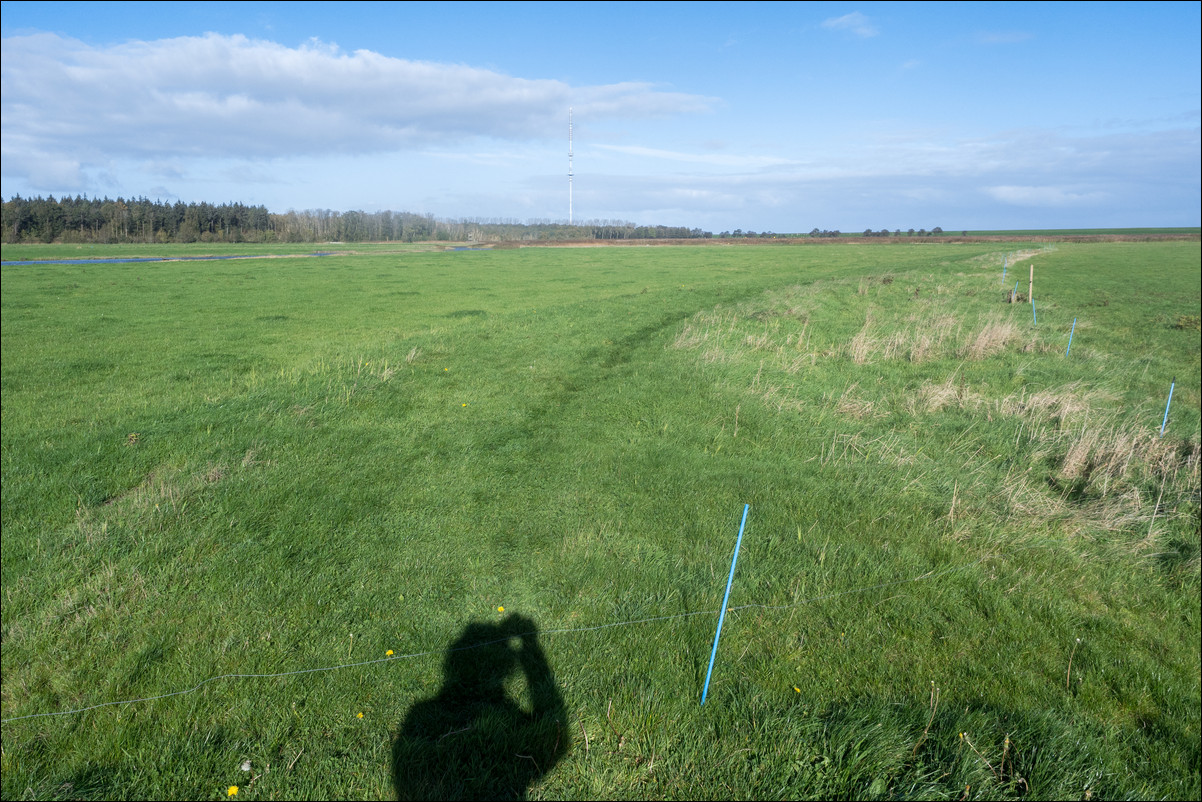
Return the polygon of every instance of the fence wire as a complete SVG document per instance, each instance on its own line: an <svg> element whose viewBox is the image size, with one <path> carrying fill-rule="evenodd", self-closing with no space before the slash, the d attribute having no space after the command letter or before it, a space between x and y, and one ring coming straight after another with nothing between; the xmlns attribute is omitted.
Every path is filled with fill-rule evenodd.
<svg viewBox="0 0 1202 802"><path fill-rule="evenodd" d="M476 649L528 635L547 636L584 633L613 628L682 619L705 615L718 615L721 610L705 610L600 624L595 626L534 630L447 650L443 649L429 650L321 667L269 673L233 673L210 677L189 688L159 695L107 702L69 710L34 714L0 719L1 724L39 718L67 716L107 707L128 705L165 699L194 693L205 686L221 680L266 679L330 672L428 656ZM964 570L979 564L988 558L983 558L971 563L938 571L929 571L918 576L816 596L781 605L751 604L728 607L728 613L751 609L776 610L790 609L817 602L878 589L921 581Z"/></svg>

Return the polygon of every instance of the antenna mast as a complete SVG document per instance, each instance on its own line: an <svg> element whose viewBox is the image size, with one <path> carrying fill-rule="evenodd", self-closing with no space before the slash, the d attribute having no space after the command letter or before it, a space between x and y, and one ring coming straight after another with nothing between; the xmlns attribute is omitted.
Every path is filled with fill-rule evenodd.
<svg viewBox="0 0 1202 802"><path fill-rule="evenodd" d="M569 168L568 172L569 194L569 225L573 225L573 151L572 144L573 134L572 109L570 106L569 111Z"/></svg>

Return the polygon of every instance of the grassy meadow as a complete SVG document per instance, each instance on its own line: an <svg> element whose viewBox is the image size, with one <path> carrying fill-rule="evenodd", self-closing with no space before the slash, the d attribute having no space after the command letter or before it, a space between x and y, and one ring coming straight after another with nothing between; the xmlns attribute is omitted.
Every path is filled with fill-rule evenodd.
<svg viewBox="0 0 1202 802"><path fill-rule="evenodd" d="M314 258L5 267L0 275L2 418L2 795L5 799L160 798L258 798L1199 798L1202 703L1199 500L1201 251L1196 241L531 249L449 252L399 248ZM743 505L751 506L707 701L698 705ZM113 248L73 256L219 253L211 247ZM4 259L63 258L76 246L3 248ZM1035 307L1004 298L1035 262ZM225 246L238 253L288 254L276 246ZM1172 410L1163 439L1158 433L1173 378Z"/></svg>

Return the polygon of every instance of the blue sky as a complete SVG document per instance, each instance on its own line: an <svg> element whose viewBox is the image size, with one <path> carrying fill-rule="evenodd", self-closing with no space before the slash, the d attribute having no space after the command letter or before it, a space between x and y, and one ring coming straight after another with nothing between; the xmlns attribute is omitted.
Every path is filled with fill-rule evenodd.
<svg viewBox="0 0 1202 802"><path fill-rule="evenodd" d="M982 229L1199 225L1202 220L1202 3L516 3L2 3L3 53L0 110L3 196L80 194L263 204L275 212L313 208L415 211L445 217L567 220L567 119L574 108L574 218L745 230Z"/></svg>

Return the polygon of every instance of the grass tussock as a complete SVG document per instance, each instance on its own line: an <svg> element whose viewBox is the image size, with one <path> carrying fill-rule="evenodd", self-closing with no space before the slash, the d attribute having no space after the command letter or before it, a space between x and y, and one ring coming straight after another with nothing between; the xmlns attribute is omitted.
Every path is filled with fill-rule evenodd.
<svg viewBox="0 0 1202 802"><path fill-rule="evenodd" d="M857 366L896 361L920 364L946 359L983 360L1008 351L1027 353L1049 351L1024 318L1026 307L977 311L975 323L956 297L956 290L971 283L972 277L959 277L955 286L919 279L908 285L904 279L872 284L863 281L856 285L854 297L863 307L863 324L844 341L832 341L829 331L812 325L811 313L836 293L847 292L847 285L831 282L779 291L732 309L715 308L698 313L677 332L671 347L683 350L703 348L710 353L709 362L721 361L719 352L734 360L747 351L773 356L781 367L792 374L821 358L845 358ZM892 303L881 304L892 295Z"/></svg>
<svg viewBox="0 0 1202 802"><path fill-rule="evenodd" d="M906 395L904 407L911 414L936 413L953 409L982 414L990 421L997 417L1020 417L1036 423L1064 424L1088 414L1096 405L1114 400L1114 394L1095 388L1087 388L1079 381L1031 392L1024 389L999 398L991 398L987 393L970 386L959 371L940 382L924 381L914 393Z"/></svg>
<svg viewBox="0 0 1202 802"><path fill-rule="evenodd" d="M1011 320L1004 320L997 316L993 316L989 319L982 322L977 330L969 335L961 350L962 358L976 360L983 359L1005 351L1013 345L1030 338Z"/></svg>
<svg viewBox="0 0 1202 802"><path fill-rule="evenodd" d="M857 366L885 361L902 360L912 363L923 363L941 359L983 360L1008 350L1031 351L1038 347L1030 332L1012 320L1003 318L997 313L988 313L973 326L965 329L959 316L937 307L909 315L905 323L900 325L895 320L876 324L869 315L860 331L848 342L845 354Z"/></svg>
<svg viewBox="0 0 1202 802"><path fill-rule="evenodd" d="M1077 431L1040 434L1056 441L1063 452L1057 474L1059 479L1074 484L1077 493L1091 493L1103 497L1122 490L1127 485L1138 484L1150 489L1157 486L1170 487L1177 498L1184 500L1198 497L1200 444L1174 438L1162 438L1156 432L1116 426L1110 427L1084 426Z"/></svg>
<svg viewBox="0 0 1202 802"><path fill-rule="evenodd" d="M855 397L854 392L859 383L849 387L839 398L835 404L835 410L840 414L860 419L889 416L889 412L882 409L874 402Z"/></svg>

